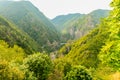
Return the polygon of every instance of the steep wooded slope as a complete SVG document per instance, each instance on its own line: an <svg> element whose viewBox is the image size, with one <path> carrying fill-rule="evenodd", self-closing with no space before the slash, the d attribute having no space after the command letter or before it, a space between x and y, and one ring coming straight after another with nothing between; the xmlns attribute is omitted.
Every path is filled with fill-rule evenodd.
<svg viewBox="0 0 120 80"><path fill-rule="evenodd" d="M116 70L114 71L119 71L119 66L120 66L119 62L120 54L120 46L119 48L120 35L119 18L118 19L119 14L119 10L117 9L120 7L115 7L108 17L102 20L100 24L93 30L88 34L74 42L70 44L69 43L62 47L64 48L61 48L60 53L61 54L67 55L65 57L65 58L71 60L74 64L78 64L83 65L89 68L92 67L97 68L100 63L102 64L104 64L114 69ZM114 4L113 3L116 3L114 2L112 3L110 3L114 6L118 6ZM102 60L102 63L101 62Z"/></svg>
<svg viewBox="0 0 120 80"><path fill-rule="evenodd" d="M27 54L33 54L31 53L36 52L42 49L40 49L40 48L35 41L31 38L25 33L19 29L13 24L7 20L2 17L0 17L0 40L2 40L6 41L9 45L10 47L14 47L12 46L17 45L23 48Z"/></svg>
<svg viewBox="0 0 120 80"><path fill-rule="evenodd" d="M109 10L103 10L100 9L96 10L90 13L85 15L86 14L75 14L67 15L63 16L59 16L53 19L52 22L56 25L58 26L55 28L59 29L60 29L60 30L63 35L63 37L65 37L69 39L77 39L88 33L89 31L96 27L97 23L98 25L100 21L100 19L105 17L109 14ZM73 16L71 18L71 15ZM63 20L64 22L64 23L62 22Z"/></svg>
<svg viewBox="0 0 120 80"><path fill-rule="evenodd" d="M33 39L38 43L38 45L42 46L43 50L43 51L47 51L48 52L54 50L56 47L57 42L59 42L59 37L57 32L54 26L49 20L49 19L45 17L43 13L38 10L31 2L27 1L1 1L0 6L3 8L0 8L0 14L10 20L15 24L21 29L25 32ZM5 5L7 6L4 6Z"/></svg>

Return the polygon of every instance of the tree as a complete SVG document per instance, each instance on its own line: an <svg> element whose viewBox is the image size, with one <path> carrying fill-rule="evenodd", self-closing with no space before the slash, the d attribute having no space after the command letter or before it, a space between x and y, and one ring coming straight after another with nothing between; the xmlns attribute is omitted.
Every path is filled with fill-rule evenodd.
<svg viewBox="0 0 120 80"><path fill-rule="evenodd" d="M5 41L0 40L0 59L3 60L12 61L13 60L20 63L21 62L22 63L24 56L25 58L25 53L23 49L20 47L16 45L15 44L12 48L10 47L9 46Z"/></svg>
<svg viewBox="0 0 120 80"><path fill-rule="evenodd" d="M64 76L66 76L67 72L69 72L71 70L72 64L70 60L63 58L59 58L55 60L54 61L54 70L53 71L49 76L48 80L63 80Z"/></svg>
<svg viewBox="0 0 120 80"><path fill-rule="evenodd" d="M111 7L113 7L113 9L110 14L110 15L107 19L107 26L109 26L108 32L110 33L109 36L108 40L106 42L104 47L103 45L103 49L102 47L100 54L99 55L99 57L102 62L102 63L106 64L111 67L115 70L120 71L120 0L113 0L111 3Z"/></svg>
<svg viewBox="0 0 120 80"><path fill-rule="evenodd" d="M39 53L35 54L28 56L24 61L24 65L26 66L26 70L27 69L31 72L33 72L34 76L37 77L38 80L43 80L47 79L49 73L51 72L52 68L53 65L51 60L47 55Z"/></svg>
<svg viewBox="0 0 120 80"><path fill-rule="evenodd" d="M89 72L85 67L81 66L77 66L73 67L70 71L70 72L66 73L68 74L66 75L64 80L92 80L92 77Z"/></svg>
<svg viewBox="0 0 120 80"><path fill-rule="evenodd" d="M16 65L16 63L9 62L5 60L0 60L0 80L23 80L25 76L23 71L21 70L20 69L18 65Z"/></svg>

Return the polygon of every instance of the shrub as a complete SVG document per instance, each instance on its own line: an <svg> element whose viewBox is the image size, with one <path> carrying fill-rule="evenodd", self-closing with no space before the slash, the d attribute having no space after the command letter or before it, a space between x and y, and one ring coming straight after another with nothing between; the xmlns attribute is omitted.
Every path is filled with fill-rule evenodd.
<svg viewBox="0 0 120 80"><path fill-rule="evenodd" d="M43 80L47 79L49 73L51 72L52 68L53 65L51 60L47 55L38 53L36 54L35 54L28 56L29 57L25 59L24 64L29 71L32 72L33 72L34 76L37 77L38 80Z"/></svg>
<svg viewBox="0 0 120 80"><path fill-rule="evenodd" d="M85 67L81 66L76 66L72 68L70 72L68 72L64 79L65 80L92 80L92 78L89 72Z"/></svg>

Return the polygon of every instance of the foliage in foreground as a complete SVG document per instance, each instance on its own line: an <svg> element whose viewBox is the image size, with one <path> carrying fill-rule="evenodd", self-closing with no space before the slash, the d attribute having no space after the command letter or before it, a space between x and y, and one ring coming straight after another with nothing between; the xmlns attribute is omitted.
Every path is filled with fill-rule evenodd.
<svg viewBox="0 0 120 80"><path fill-rule="evenodd" d="M43 80L47 79L48 75L51 71L53 67L53 64L51 60L46 54L38 53L31 55L30 55L24 59L25 55L25 53L23 49L15 45L13 48L9 47L7 43L3 41L0 41L0 80L39 80L37 79Z"/></svg>
<svg viewBox="0 0 120 80"><path fill-rule="evenodd" d="M22 62L23 58L25 57L25 53L23 49L16 45L13 45L15 46L11 48L10 46L9 48L9 46L6 42L2 41L0 41L0 60L4 60L11 61L13 60L18 62Z"/></svg>
<svg viewBox="0 0 120 80"><path fill-rule="evenodd" d="M74 67L69 71L65 77L65 79L63 80L92 80L92 76L90 74L88 70L87 72L87 69L85 67L81 66L76 66Z"/></svg>
<svg viewBox="0 0 120 80"><path fill-rule="evenodd" d="M33 72L33 75L39 80L43 80L47 79L48 75L52 70L53 66L51 59L46 55L45 54L37 53L38 54L34 54L27 57L24 61L24 65L26 65L26 69L28 69L28 71Z"/></svg>
<svg viewBox="0 0 120 80"><path fill-rule="evenodd" d="M120 7L119 9L120 4L120 0L113 0L111 4L112 8L113 6L113 11L112 9L110 16L108 17L106 22L107 24L110 28L108 30L109 34L110 32L108 40L106 42L104 47L103 45L103 49L102 47L100 54L99 55L99 57L103 64L107 64L106 65L111 67L112 68L116 71L120 71L120 18L119 20L120 16Z"/></svg>

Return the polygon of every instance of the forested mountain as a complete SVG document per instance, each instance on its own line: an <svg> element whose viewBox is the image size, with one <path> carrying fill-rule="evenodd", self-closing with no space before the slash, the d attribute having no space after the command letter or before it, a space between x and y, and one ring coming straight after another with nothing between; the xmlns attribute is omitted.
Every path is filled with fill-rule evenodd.
<svg viewBox="0 0 120 80"><path fill-rule="evenodd" d="M57 45L59 41L59 35L54 26L50 21L49 19L45 17L43 13L38 10L31 2L27 1L1 1L0 4L0 15L1 15L8 19L9 20L10 20L22 30L27 33L30 37L36 41L38 45L42 47L43 51L47 51L48 52L56 49Z"/></svg>
<svg viewBox="0 0 120 80"><path fill-rule="evenodd" d="M9 45L9 47L14 47L12 46L17 45L23 48L27 54L33 54L31 53L36 52L42 50L40 46L38 46L38 44L24 32L22 31L18 28L12 23L5 19L1 17L0 18L0 40L2 40L6 41Z"/></svg>
<svg viewBox="0 0 120 80"><path fill-rule="evenodd" d="M97 10L96 10L90 13L85 15L86 14L73 14L65 15L61 16L63 15L57 17L52 20L52 22L58 27L56 27L63 35L63 37L69 38L65 40L73 39L77 39L81 37L86 34L95 27L96 27L97 23L98 25L100 21L100 19L105 17L109 14L109 10L105 10L99 9Z"/></svg>
<svg viewBox="0 0 120 80"><path fill-rule="evenodd" d="M113 9L110 13L110 15L101 21L99 25L97 25L97 27L89 33L80 39L77 40L70 44L70 43L67 44L60 49L59 54L58 56L60 57L57 62L57 64L61 63L61 62L66 60L67 61L66 65L68 62L68 61L74 65L80 65L84 66L89 69L93 69L92 73L94 80L111 80L109 79L115 80L119 80L120 78L120 42L120 29L119 18L118 18L120 14L118 13L120 12L119 9L120 1L114 0L113 1L111 4L111 5L113 8ZM64 58L63 56L64 54ZM72 77L72 74L71 75Z"/></svg>
<svg viewBox="0 0 120 80"><path fill-rule="evenodd" d="M55 25L59 32L60 31L61 31L66 27L71 24L71 21L73 23L77 21L78 19L83 17L84 15L85 17L85 14L76 13L74 14L63 15L57 16L55 18L51 20Z"/></svg>

